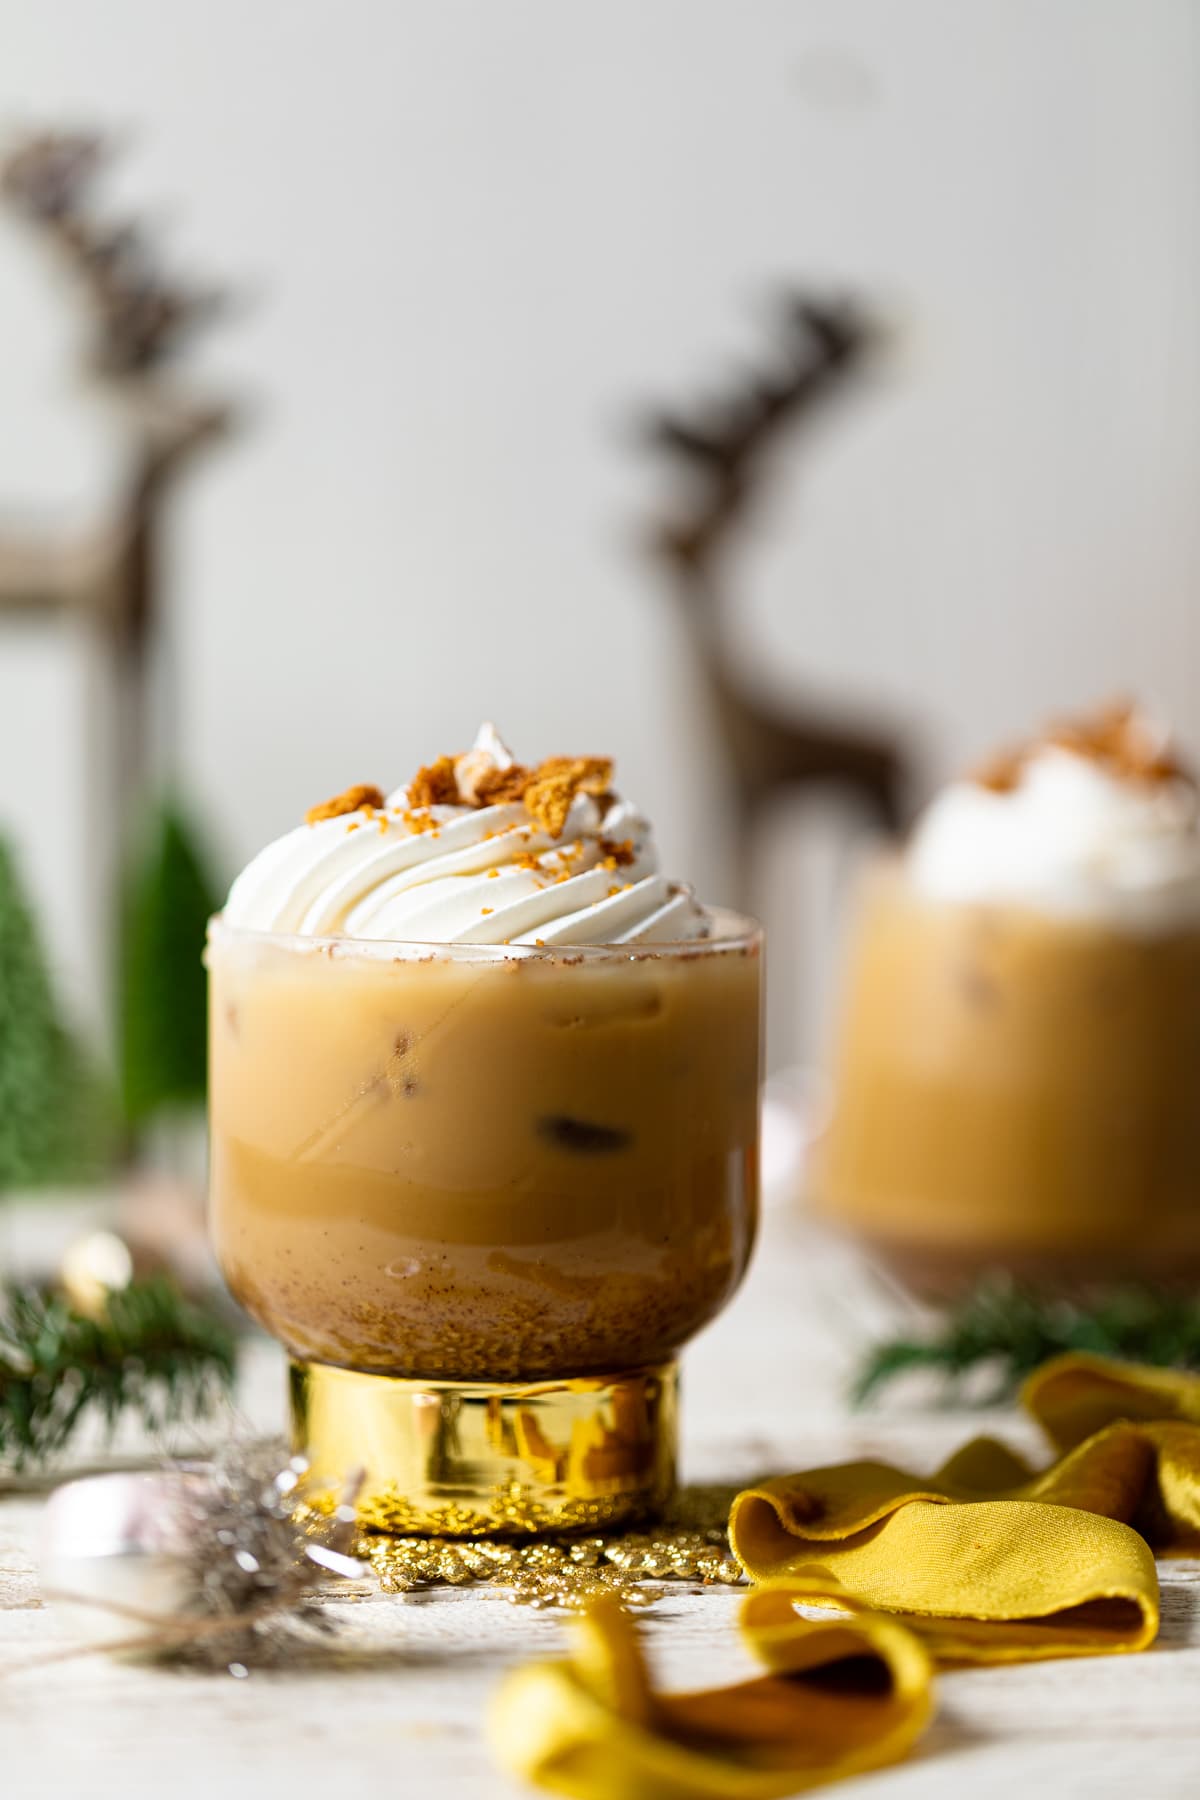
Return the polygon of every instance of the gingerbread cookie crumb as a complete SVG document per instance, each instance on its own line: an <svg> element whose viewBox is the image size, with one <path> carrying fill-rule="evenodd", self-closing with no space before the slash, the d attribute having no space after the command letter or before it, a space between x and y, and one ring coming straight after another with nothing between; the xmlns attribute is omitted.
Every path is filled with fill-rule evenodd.
<svg viewBox="0 0 1200 1800"><path fill-rule="evenodd" d="M996 752L972 770L968 779L994 793L1007 793L1015 789L1020 780L1026 756L1024 749L1010 749Z"/></svg>
<svg viewBox="0 0 1200 1800"><path fill-rule="evenodd" d="M373 784L357 784L349 787L338 795L324 802L309 808L305 815L305 823L311 825L333 818L365 809L379 809L385 806L385 797L381 789Z"/></svg>
<svg viewBox="0 0 1200 1800"><path fill-rule="evenodd" d="M445 754L430 764L419 769L409 786L407 793L408 805L413 808L440 805L456 805L461 803L454 758Z"/></svg>
<svg viewBox="0 0 1200 1800"><path fill-rule="evenodd" d="M419 770L407 790L407 807L418 813L437 805L468 806L476 809L523 802L530 820L549 836L561 836L573 799L579 792L595 797L602 805L611 797L613 765L611 758L555 756L546 759L534 769L517 763L507 768L483 767L480 753L470 752L458 757L443 756ZM618 865L634 859L632 843L606 845L606 853L617 858Z"/></svg>
<svg viewBox="0 0 1200 1800"><path fill-rule="evenodd" d="M612 759L599 757L558 757L548 758L539 766L523 797L527 812L551 837L558 837L564 828L572 801L578 792L602 798L611 791Z"/></svg>
<svg viewBox="0 0 1200 1800"><path fill-rule="evenodd" d="M508 769L491 769L482 774L475 783L474 790L475 804L482 806L488 806L513 803L523 799L533 777L533 772L523 765L516 764Z"/></svg>
<svg viewBox="0 0 1200 1800"><path fill-rule="evenodd" d="M1098 761L1120 777L1154 783L1191 778L1188 770L1174 754L1164 735L1150 724L1131 702L1120 701L1101 709L1089 717L1059 724L1046 735L1048 743Z"/></svg>
<svg viewBox="0 0 1200 1800"><path fill-rule="evenodd" d="M1078 719L1061 721L1051 726L1042 736L997 754L971 772L971 780L994 793L1009 793L1019 785L1027 762L1045 747L1059 748L1096 763L1120 779L1157 784L1182 780L1195 781L1192 772L1174 753L1166 739L1128 702L1119 700Z"/></svg>

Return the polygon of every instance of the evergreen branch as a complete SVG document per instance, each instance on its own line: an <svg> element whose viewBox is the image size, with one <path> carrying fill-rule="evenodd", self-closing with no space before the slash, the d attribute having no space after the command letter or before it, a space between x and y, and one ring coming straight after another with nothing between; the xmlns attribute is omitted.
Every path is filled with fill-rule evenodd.
<svg viewBox="0 0 1200 1800"><path fill-rule="evenodd" d="M1069 1351L1084 1351L1161 1366L1200 1367L1200 1299L1143 1288L1117 1288L1094 1296L1090 1300L1051 1298L1020 1287L1005 1278L992 1277L980 1283L967 1299L950 1311L941 1326L924 1338L901 1336L878 1343L868 1354L852 1387L853 1402L861 1405L899 1375L923 1368L945 1377L947 1402L961 1397L963 1378L983 1367L995 1373L995 1385L984 1403L994 1403L1011 1397L1028 1374L1052 1356Z"/></svg>
<svg viewBox="0 0 1200 1800"><path fill-rule="evenodd" d="M136 1413L146 1431L154 1434L171 1424L207 1414L233 1381L235 1342L223 1323L185 1298L168 1278L158 1276L110 1293L102 1319L91 1318L74 1310L61 1296L15 1285L5 1287L0 1305L0 1465L18 1471L43 1462L65 1446L87 1414L99 1414L110 1433L126 1411Z"/></svg>

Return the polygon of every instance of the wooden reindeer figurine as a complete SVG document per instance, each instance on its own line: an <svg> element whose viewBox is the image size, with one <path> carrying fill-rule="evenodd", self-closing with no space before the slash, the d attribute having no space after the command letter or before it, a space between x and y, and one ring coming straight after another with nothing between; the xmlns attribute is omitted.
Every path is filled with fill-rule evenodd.
<svg viewBox="0 0 1200 1800"><path fill-rule="evenodd" d="M893 833L903 822L907 770L899 743L873 732L848 730L805 704L788 711L762 694L731 662L721 626L732 612L725 575L740 532L750 520L787 431L811 423L829 401L843 394L875 345L875 331L855 308L795 297L786 305L787 343L779 364L695 418L663 413L650 420L649 441L686 470L681 505L651 531L651 550L672 579L718 731L734 806L736 869L744 886L749 882L755 828L769 802L786 786L827 784L849 795L872 820Z"/></svg>
<svg viewBox="0 0 1200 1800"><path fill-rule="evenodd" d="M93 188L108 154L98 137L73 134L37 134L18 143L0 163L0 199L51 247L83 296L90 320L87 372L114 410L124 453L122 490L111 516L71 539L0 530L0 611L82 616L95 632L111 666L118 734L117 803L119 829L146 784L150 754L149 662L160 620L160 554L165 504L176 478L195 452L231 427L232 408L187 394L166 372L180 349L223 303L217 292L183 287L165 278L141 229L129 220L111 222L96 214Z"/></svg>

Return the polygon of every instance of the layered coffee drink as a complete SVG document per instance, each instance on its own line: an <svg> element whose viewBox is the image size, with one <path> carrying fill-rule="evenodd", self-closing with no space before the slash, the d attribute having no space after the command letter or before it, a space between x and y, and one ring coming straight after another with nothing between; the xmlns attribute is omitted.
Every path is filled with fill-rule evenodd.
<svg viewBox="0 0 1200 1800"><path fill-rule="evenodd" d="M996 1265L1029 1276L1128 1278L1195 1273L1200 1266L1200 806L1194 782L1151 722L1125 706L1057 729L944 791L929 807L903 854L870 874L853 937L834 1062L835 1110L816 1174L816 1200L824 1213L868 1240L919 1287L937 1290Z"/></svg>
<svg viewBox="0 0 1200 1800"><path fill-rule="evenodd" d="M747 1266L757 1218L761 968L759 932L750 922L700 906L687 889L662 877L647 821L614 794L608 759L559 757L523 768L487 726L469 752L432 763L392 797L361 787L325 804L248 866L211 929L211 1224L218 1256L233 1294L302 1363L432 1384L587 1382L665 1364L728 1300Z"/></svg>
<svg viewBox="0 0 1200 1800"><path fill-rule="evenodd" d="M389 1374L497 1381L607 1371L663 1360L716 1314L746 1267L756 1216L757 947L735 927L721 940L608 952L565 948L517 957L496 946L450 946L427 955L264 940L217 925L212 931L212 1231L228 1285L249 1311L296 1355Z"/></svg>

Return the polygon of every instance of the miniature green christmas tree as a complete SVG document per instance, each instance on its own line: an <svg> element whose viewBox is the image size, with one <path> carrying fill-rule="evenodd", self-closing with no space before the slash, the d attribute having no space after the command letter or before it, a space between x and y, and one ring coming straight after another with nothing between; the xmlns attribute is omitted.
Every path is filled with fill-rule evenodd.
<svg viewBox="0 0 1200 1800"><path fill-rule="evenodd" d="M169 799L152 815L142 840L136 845L125 887L121 955L120 1018L122 1095L126 1119L135 1130L163 1108L202 1105L206 1090L207 983L202 959L207 921L220 905L221 895L198 837L178 803Z"/></svg>
<svg viewBox="0 0 1200 1800"><path fill-rule="evenodd" d="M0 838L0 1191L43 1183L92 1179L110 1162L115 1142L115 1112L111 1095L96 1069L68 1030L57 1009L45 955L31 909L22 890L15 859L9 846Z"/></svg>

